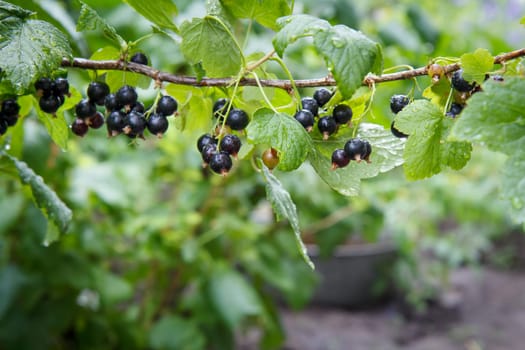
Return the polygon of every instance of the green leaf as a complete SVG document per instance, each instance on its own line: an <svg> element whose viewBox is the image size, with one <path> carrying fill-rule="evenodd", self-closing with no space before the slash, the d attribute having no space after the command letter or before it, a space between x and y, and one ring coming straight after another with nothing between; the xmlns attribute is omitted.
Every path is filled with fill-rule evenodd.
<svg viewBox="0 0 525 350"><path fill-rule="evenodd" d="M46 113L37 108L36 110L38 119L43 123L52 139L56 144L64 150L67 148L67 143L69 135L69 128L65 119L62 113L57 112L55 116ZM34 100L34 105L38 107L38 101Z"/></svg>
<svg viewBox="0 0 525 350"><path fill-rule="evenodd" d="M59 67L63 58L71 56L71 49L65 35L49 23L38 20L26 19L28 15L26 11L21 10L17 11L18 8L12 5L5 6L3 1L0 5L0 17L4 17L0 26L0 60L4 74L4 79L10 82L16 94L22 94L29 89L39 76L49 75Z"/></svg>
<svg viewBox="0 0 525 350"><path fill-rule="evenodd" d="M267 0L269 1L251 0L240 1L234 0L222 0L221 2L232 14L238 18L247 18L252 19L267 27L275 30L279 28L276 22L279 17L290 15L291 9L288 4L288 1L284 0Z"/></svg>
<svg viewBox="0 0 525 350"><path fill-rule="evenodd" d="M14 305L14 301L20 289L21 289L26 285L28 281L28 277L15 265L5 265L0 270L0 281L3 281L0 285L0 319L4 318L4 315L11 305Z"/></svg>
<svg viewBox="0 0 525 350"><path fill-rule="evenodd" d="M502 197L509 201L511 207L510 214L513 219L521 223L525 222L525 179L523 175L525 171L525 155L519 152L512 156L506 161L502 171L504 181L502 181Z"/></svg>
<svg viewBox="0 0 525 350"><path fill-rule="evenodd" d="M108 85L111 91L116 91L124 85L128 85L135 86L139 87L143 89L147 89L151 83L152 79L146 76L137 73L117 70L107 71L105 81Z"/></svg>
<svg viewBox="0 0 525 350"><path fill-rule="evenodd" d="M124 278L100 268L97 268L93 270L95 285L103 300L108 306L119 302L125 301L133 296L133 289L131 284Z"/></svg>
<svg viewBox="0 0 525 350"><path fill-rule="evenodd" d="M347 167L332 170L331 155L334 150L338 148L343 148L345 143L351 138L351 134L346 137L341 136L327 140L318 140L314 141L315 146L314 151L309 154L308 160L320 177L332 188L338 192L346 196L357 195L359 192L361 179L374 177L380 173L386 172L394 168L403 164L403 152L405 140L394 137L389 130L385 129L379 125L367 123L360 123L357 136L368 141L372 145L371 163L361 162L351 162Z"/></svg>
<svg viewBox="0 0 525 350"><path fill-rule="evenodd" d="M122 48L127 47L126 41L117 33L116 29L107 23L103 18L98 15L98 13L86 4L80 0L81 6L80 14L78 20L76 29L78 31L97 30L101 30L106 37L113 41Z"/></svg>
<svg viewBox="0 0 525 350"><path fill-rule="evenodd" d="M461 66L463 70L463 76L465 80L470 81L475 81L478 83L482 83L485 79L485 75L493 70L494 62L494 58L488 50L479 48L472 53L466 53L461 56L460 59Z"/></svg>
<svg viewBox="0 0 525 350"><path fill-rule="evenodd" d="M283 113L277 113L267 108L263 108L256 111L246 130L250 142L256 144L264 144L269 145L279 151L280 161L278 167L279 170L290 171L299 167L305 160L309 151L312 147L311 139L303 126L292 117Z"/></svg>
<svg viewBox="0 0 525 350"><path fill-rule="evenodd" d="M153 1L135 0L122 0L133 8L140 14L154 24L161 28L171 30L178 33L178 29L173 21L173 17L177 15L177 6L170 0L157 0Z"/></svg>
<svg viewBox="0 0 525 350"><path fill-rule="evenodd" d="M203 130L209 129L211 126L212 117L211 119L213 102L211 99L204 96L202 88L190 86L184 86L172 84L168 84L166 88L167 93L176 99L179 104L178 115L176 121L180 130L188 131Z"/></svg>
<svg viewBox="0 0 525 350"><path fill-rule="evenodd" d="M441 148L441 153L442 163L447 166L455 170L460 170L467 164L471 157L472 148L472 144L469 142L444 142Z"/></svg>
<svg viewBox="0 0 525 350"><path fill-rule="evenodd" d="M182 40L181 49L185 57L193 64L201 63L206 72L208 77L216 77L233 76L238 74L244 61L242 54L238 45L231 33L218 17L207 16L203 18L195 18L190 22L184 22L181 26L181 32Z"/></svg>
<svg viewBox="0 0 525 350"><path fill-rule="evenodd" d="M379 45L361 33L343 25L337 25L327 30L323 30L319 31L314 34L314 44L319 52L322 54L326 61L329 69L332 73L337 83L337 85L344 99L350 98L355 91L361 86L364 78L369 73L381 74L382 68L382 51Z"/></svg>
<svg viewBox="0 0 525 350"><path fill-rule="evenodd" d="M449 79L441 79L436 83L432 84L424 89L422 96L432 101L433 104L440 106L445 107L451 90L451 85Z"/></svg>
<svg viewBox="0 0 525 350"><path fill-rule="evenodd" d="M177 350L181 349L186 350L197 350L204 349L206 341L203 335L194 322L184 319L174 315L168 314L163 317L154 324L149 333L149 344L152 349L165 350Z"/></svg>
<svg viewBox="0 0 525 350"><path fill-rule="evenodd" d="M302 15L293 15L284 17L277 20L277 24L280 30L275 36L273 40L273 45L278 55L282 57L287 46L290 44L303 37L311 36L321 30L327 30L330 28L330 24L326 21L313 16L300 14Z"/></svg>
<svg viewBox="0 0 525 350"><path fill-rule="evenodd" d="M262 174L266 182L266 195L272 206L278 220L282 218L287 219L295 234L296 243L300 254L307 264L314 270L314 265L308 255L307 250L302 240L296 206L289 194L284 188L281 183L261 161Z"/></svg>
<svg viewBox="0 0 525 350"><path fill-rule="evenodd" d="M46 185L41 177L35 174L33 170L24 162L6 153L1 153L5 156L13 163L17 170L22 183L26 184L30 186L33 198L38 207L39 207L47 218L53 222L61 233L66 233L71 222L72 218L72 211L64 204L53 190Z"/></svg>
<svg viewBox="0 0 525 350"><path fill-rule="evenodd" d="M243 276L238 272L234 270L223 268L217 268L211 276L208 285L208 294L212 304L220 316L228 326L232 330L240 326L245 317L257 315L262 312L262 307L259 299L255 291L251 285L247 283Z"/></svg>

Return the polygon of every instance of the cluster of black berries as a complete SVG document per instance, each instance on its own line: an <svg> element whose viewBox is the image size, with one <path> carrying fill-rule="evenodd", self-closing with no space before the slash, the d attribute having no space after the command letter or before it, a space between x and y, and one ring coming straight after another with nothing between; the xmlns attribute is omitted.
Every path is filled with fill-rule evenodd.
<svg viewBox="0 0 525 350"><path fill-rule="evenodd" d="M319 116L319 109L323 107L332 97L332 93L327 88L320 88L314 92L313 97L303 97L301 100L302 109L296 112L294 118L309 132L311 131L315 123L315 119ZM353 115L352 108L344 104L339 104L333 108L332 115L329 115L321 117L317 120L317 126L324 139L328 139L329 136L335 133L340 125L349 123Z"/></svg>
<svg viewBox="0 0 525 350"><path fill-rule="evenodd" d="M231 102L225 98L220 98L214 103L213 108L213 116L218 119L219 123L225 122L225 125L229 127L230 129L239 131L245 129L249 122L249 118L247 113L244 110L236 108L232 106L228 113L228 106ZM226 119L224 122L224 117Z"/></svg>
<svg viewBox="0 0 525 350"><path fill-rule="evenodd" d="M39 97L39 106L41 110L47 113L54 114L65 101L65 97L70 96L69 89L69 83L67 79L62 77L57 78L54 80L47 77L43 77L36 81L34 85L35 88Z"/></svg>
<svg viewBox="0 0 525 350"><path fill-rule="evenodd" d="M76 118L72 124L71 129L74 134L83 137L88 132L89 128L98 129L104 124L104 116L101 112L97 110L97 105L102 106L104 103L105 98L109 93L109 87L106 83L97 81L89 83L87 90L87 94L88 98L82 100L75 105L75 112Z"/></svg>
<svg viewBox="0 0 525 350"><path fill-rule="evenodd" d="M6 134L8 127L14 126L18 120L18 115L20 108L15 98L13 98L4 100L1 104L0 115L0 135Z"/></svg>
<svg viewBox="0 0 525 350"><path fill-rule="evenodd" d="M332 170L333 170L347 166L352 159L358 162L365 161L370 164L369 156L370 157L372 151L372 147L368 141L358 138L353 138L346 142L343 149L336 149L332 154Z"/></svg>
<svg viewBox="0 0 525 350"><path fill-rule="evenodd" d="M197 147L202 157L204 167L208 166L216 173L224 176L229 172L233 164L231 157L236 157L242 145L240 138L233 134L225 134L220 141L215 137L209 134L204 134L197 140Z"/></svg>

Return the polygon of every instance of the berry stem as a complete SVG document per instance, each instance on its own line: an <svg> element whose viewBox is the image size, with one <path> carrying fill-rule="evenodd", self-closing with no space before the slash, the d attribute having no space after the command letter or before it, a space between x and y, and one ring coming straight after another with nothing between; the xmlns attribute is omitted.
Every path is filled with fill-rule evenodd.
<svg viewBox="0 0 525 350"><path fill-rule="evenodd" d="M256 73L255 72L251 72L251 73L256 81L257 81L259 89L265 101L270 108L276 113L279 113L270 101L264 91L264 89L260 82L260 81Z"/></svg>

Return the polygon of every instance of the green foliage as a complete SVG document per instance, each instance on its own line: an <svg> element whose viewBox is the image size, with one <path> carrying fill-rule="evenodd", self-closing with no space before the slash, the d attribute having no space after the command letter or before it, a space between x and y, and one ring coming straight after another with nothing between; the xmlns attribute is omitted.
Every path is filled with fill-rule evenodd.
<svg viewBox="0 0 525 350"><path fill-rule="evenodd" d="M494 58L487 49L478 49L472 53L468 53L464 54L460 57L460 61L463 72L463 76L467 81L481 83L483 82L487 74L493 70L494 63Z"/></svg>
<svg viewBox="0 0 525 350"><path fill-rule="evenodd" d="M267 27L276 30L278 27L275 21L279 18L290 14L291 10L286 0L276 0L264 1L255 0L241 1L241 2L233 0L222 0L221 2L236 18L247 18L252 19Z"/></svg>
<svg viewBox="0 0 525 350"><path fill-rule="evenodd" d="M152 329L149 338L149 343L152 349L176 350L180 349L189 350L193 350L204 349L205 341L204 337L199 331L195 324L180 317L173 315L167 315L155 323Z"/></svg>
<svg viewBox="0 0 525 350"><path fill-rule="evenodd" d="M174 25L173 21L173 17L176 16L178 11L176 5L170 0L158 0L151 2L146 2L139 0L125 0L123 1L132 7L140 14L153 23L158 26L162 29L168 29L177 32L178 28Z"/></svg>
<svg viewBox="0 0 525 350"><path fill-rule="evenodd" d="M108 24L104 19L100 17L96 11L95 11L85 3L81 2L82 6L81 7L79 18L76 26L77 31L88 31L101 30L106 37L113 41L117 44L122 48L126 47L126 42L117 32L114 27Z"/></svg>

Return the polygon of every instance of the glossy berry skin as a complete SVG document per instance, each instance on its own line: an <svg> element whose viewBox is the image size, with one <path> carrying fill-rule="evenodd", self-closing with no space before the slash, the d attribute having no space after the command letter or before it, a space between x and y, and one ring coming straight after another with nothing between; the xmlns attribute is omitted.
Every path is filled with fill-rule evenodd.
<svg viewBox="0 0 525 350"><path fill-rule="evenodd" d="M61 100L57 96L53 95L48 95L50 96L44 96L40 98L39 102L39 106L41 110L47 113L53 114L57 111L61 104Z"/></svg>
<svg viewBox="0 0 525 350"><path fill-rule="evenodd" d="M163 115L157 114L151 114L147 122L147 127L150 133L154 134L155 135L160 138L167 130L169 125L167 118Z"/></svg>
<svg viewBox="0 0 525 350"><path fill-rule="evenodd" d="M302 109L307 110L308 110L312 113L314 117L318 115L319 106L317 102L314 98L310 97L305 97L301 99Z"/></svg>
<svg viewBox="0 0 525 350"><path fill-rule="evenodd" d="M366 162L370 163L369 157L370 157L372 150L371 144L367 141L364 141L365 145L364 150L362 151L360 155L361 159L366 161Z"/></svg>
<svg viewBox="0 0 525 350"><path fill-rule="evenodd" d="M115 110L117 111L112 111L108 116L106 120L107 129L110 136L114 136L122 132L124 127L126 126L125 117L126 119L126 115L123 111Z"/></svg>
<svg viewBox="0 0 525 350"><path fill-rule="evenodd" d="M1 110L3 114L7 115L8 116L14 116L18 115L20 108L20 107L15 99L7 99L2 102Z"/></svg>
<svg viewBox="0 0 525 350"><path fill-rule="evenodd" d="M273 148L268 148L270 149L265 150L262 155L262 160L264 164L268 169L272 170L278 166L279 162L279 158L277 150Z"/></svg>
<svg viewBox="0 0 525 350"><path fill-rule="evenodd" d="M6 123L8 127L15 126L18 120L18 115L6 115L2 112L0 112L0 121L2 121Z"/></svg>
<svg viewBox="0 0 525 350"><path fill-rule="evenodd" d="M168 116L172 115L176 112L178 105L176 100L172 97L168 95L163 95L159 100L157 104L156 112L159 114L164 116Z"/></svg>
<svg viewBox="0 0 525 350"><path fill-rule="evenodd" d="M312 128L314 124L314 115L308 110L303 109L303 110L298 111L294 116L295 119L309 132Z"/></svg>
<svg viewBox="0 0 525 350"><path fill-rule="evenodd" d="M54 82L49 78L45 77L43 77L36 81L34 85L36 90L41 92L43 96L47 96L52 95Z"/></svg>
<svg viewBox="0 0 525 350"><path fill-rule="evenodd" d="M139 101L137 101L131 108L132 111L137 111L135 112L143 113L143 115L145 111L145 107L143 103Z"/></svg>
<svg viewBox="0 0 525 350"><path fill-rule="evenodd" d="M109 95L110 91L109 87L106 83L102 82L100 82L94 81L96 82L92 82L88 85L87 92L87 93L89 100L98 105L99 105L103 106L105 101L106 96Z"/></svg>
<svg viewBox="0 0 525 350"><path fill-rule="evenodd" d="M336 170L335 169L344 167L348 165L350 161L350 159L346 153L343 149L337 149L333 151L331 159L332 163L332 170Z"/></svg>
<svg viewBox="0 0 525 350"><path fill-rule="evenodd" d="M69 83L67 79L65 78L60 77L56 79L55 78L54 93L54 94L59 95L69 95Z"/></svg>
<svg viewBox="0 0 525 350"><path fill-rule="evenodd" d="M344 147L344 151L349 159L352 160L360 161L367 158L371 152L371 147L367 147L367 141L358 138L354 138L349 140Z"/></svg>
<svg viewBox="0 0 525 350"><path fill-rule="evenodd" d="M225 175L229 172L233 165L232 160L229 154L221 151L216 153L212 155L210 160L209 163L210 168L216 173L224 176Z"/></svg>
<svg viewBox="0 0 525 350"><path fill-rule="evenodd" d="M313 97L316 101L319 107L322 107L331 99L332 95L331 91L325 88L320 88L314 92Z"/></svg>
<svg viewBox="0 0 525 350"><path fill-rule="evenodd" d="M136 90L131 86L127 85L124 85L117 91L116 95L116 99L118 104L124 106L130 106L134 105L137 101L138 97Z"/></svg>
<svg viewBox="0 0 525 350"><path fill-rule="evenodd" d="M217 144L217 139L209 134L202 134L197 141L197 147L200 153L202 151L206 145L211 145L209 144L216 146Z"/></svg>
<svg viewBox="0 0 525 350"><path fill-rule="evenodd" d="M139 64L146 65L148 64L148 60L147 56L143 53L141 52L137 52L130 58L130 62L133 62Z"/></svg>
<svg viewBox="0 0 525 350"><path fill-rule="evenodd" d="M407 138L408 136L409 135L405 134L397 129L394 124L396 123L393 120L390 127L391 132L395 137L400 138Z"/></svg>
<svg viewBox="0 0 525 350"><path fill-rule="evenodd" d="M230 111L226 120L226 125L227 125L233 130L241 130L245 129L249 122L248 114L243 110L235 108L232 108Z"/></svg>
<svg viewBox="0 0 525 350"><path fill-rule="evenodd" d="M143 133L147 126L147 121L142 113L131 111L126 116L125 120L127 129L129 126L129 129L123 131L127 134L141 135Z"/></svg>
<svg viewBox="0 0 525 350"><path fill-rule="evenodd" d="M333 110L332 115L335 120L337 124L344 124L348 123L352 119L353 113L352 109L348 105L342 104L338 104L340 105L335 106Z"/></svg>
<svg viewBox="0 0 525 350"><path fill-rule="evenodd" d="M0 118L0 135L4 135L7 131L8 130L8 126L5 120L4 120Z"/></svg>
<svg viewBox="0 0 525 350"><path fill-rule="evenodd" d="M75 107L75 112L77 117L80 118L84 119L89 118L95 114L97 112L95 104L91 101L87 99L84 99L77 103Z"/></svg>
<svg viewBox="0 0 525 350"><path fill-rule="evenodd" d="M81 137L85 136L88 131L89 127L88 126L83 119L77 118L76 118L71 126L71 129L74 134Z"/></svg>
<svg viewBox="0 0 525 350"><path fill-rule="evenodd" d="M240 149L242 144L240 139L236 135L230 134L228 134L224 136L220 142L220 150L227 153L232 156L236 157Z"/></svg>
<svg viewBox="0 0 525 350"><path fill-rule="evenodd" d="M123 106L118 103L117 100L116 95L114 94L108 94L105 98L104 104L107 110L110 111L120 110Z"/></svg>
<svg viewBox="0 0 525 350"><path fill-rule="evenodd" d="M399 94L391 96L390 101L390 107L391 111L395 114L399 113L403 108L409 104L410 100L406 95L402 95Z"/></svg>
<svg viewBox="0 0 525 350"><path fill-rule="evenodd" d="M204 164L205 165L209 164L213 155L217 153L217 151L216 144L206 144L203 148L201 152L201 156Z"/></svg>
<svg viewBox="0 0 525 350"><path fill-rule="evenodd" d="M337 128L337 124L335 118L328 116L326 116L319 119L317 124L319 131L323 134L323 138L326 139L335 132Z"/></svg>
<svg viewBox="0 0 525 350"><path fill-rule="evenodd" d="M229 100L225 98L220 98L214 103L212 111L215 118L217 118L221 117L221 114L223 117L226 111L226 108L229 102Z"/></svg>
<svg viewBox="0 0 525 350"><path fill-rule="evenodd" d="M475 87L475 83L470 83L463 78L463 71L464 70L460 69L452 73L451 83L455 90L459 91L460 92L469 92Z"/></svg>
<svg viewBox="0 0 525 350"><path fill-rule="evenodd" d="M94 115L89 118L87 123L89 126L90 127L94 129L98 129L103 126L104 122L104 117L102 113L100 112L96 112Z"/></svg>
<svg viewBox="0 0 525 350"><path fill-rule="evenodd" d="M452 118L454 118L461 113L462 109L463 109L464 105L456 103L451 103L449 111L445 114L448 116Z"/></svg>

